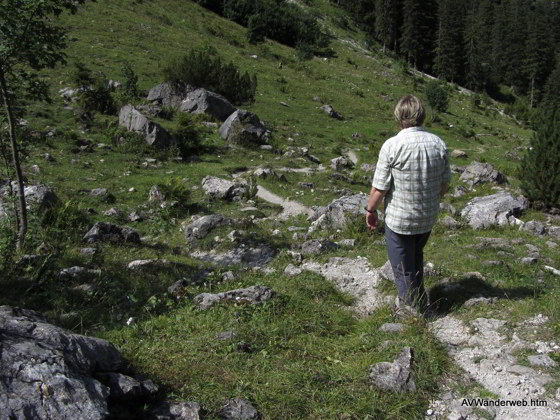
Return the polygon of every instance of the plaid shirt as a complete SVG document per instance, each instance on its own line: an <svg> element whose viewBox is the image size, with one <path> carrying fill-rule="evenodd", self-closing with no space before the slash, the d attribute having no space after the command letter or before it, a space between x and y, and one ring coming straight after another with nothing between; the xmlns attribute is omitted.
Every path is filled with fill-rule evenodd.
<svg viewBox="0 0 560 420"><path fill-rule="evenodd" d="M411 127L400 131L396 136L389 139L384 143L380 151L372 186L379 190L388 190L385 199L385 224L396 233L409 235L424 233L431 230L436 221L439 210L440 196L442 184L450 182L451 178L447 148L444 142L437 136L427 132L422 127Z"/></svg>

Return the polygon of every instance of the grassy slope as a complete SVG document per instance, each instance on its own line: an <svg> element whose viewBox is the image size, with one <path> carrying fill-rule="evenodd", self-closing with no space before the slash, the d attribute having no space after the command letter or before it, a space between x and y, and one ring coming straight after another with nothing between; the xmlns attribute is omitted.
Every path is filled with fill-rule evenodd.
<svg viewBox="0 0 560 420"><path fill-rule="evenodd" d="M44 285L57 293L22 294L17 284L6 300L46 310L70 327L85 332L96 331L117 344L137 369L150 374L177 398L197 400L213 411L225 397L242 396L254 401L267 419L310 418L381 418L404 419L419 418L436 391L442 372L451 369L444 352L427 333L420 322L411 322L409 332L398 337L376 331L380 324L392 321L388 311L381 311L367 320L355 320L342 309L349 301L317 276L306 274L292 279L281 275L265 276L237 269L234 283L218 283L219 273L209 279L206 285L188 290L193 295L202 290L223 290L260 283L273 287L281 297L260 308L221 307L207 312L197 312L189 302L178 305L162 295L168 285L204 266L184 254L187 247L176 223L166 217L134 225L155 242L166 242L169 248L101 246L98 256L86 257L77 252L84 225L57 243L60 252ZM343 13L323 0L316 0L314 6L335 38L332 43L338 57L298 62L294 50L270 41L255 47L246 42L244 29L185 0L147 1L101 0L62 22L70 31L69 63L79 60L118 81L123 60L129 61L139 76L141 88L148 89L161 81L161 67L193 46L211 45L242 68L258 74L259 85L256 103L248 107L274 129L274 143L279 147L306 146L325 163L347 149L356 150L361 163L374 163L382 141L397 131L390 113L399 96L412 92L422 95L423 81L403 75L398 63L380 53L361 50L361 32L339 28L335 23ZM214 153L201 155L201 163L180 164L165 160L160 168L142 168L143 155L113 151L73 154L73 137L111 144L103 123L111 119L103 118L90 132L82 133L71 114L57 97L53 106L34 105L29 120L39 130L57 127L57 135L51 140L31 144L27 167L35 162L41 166L41 175L30 175L30 179L52 184L64 201L73 200L68 209L94 207L99 212L87 221L109 219L100 215L111 206L76 191L106 186L116 196L118 208L132 210L146 201L150 186L172 176L183 179L188 188L198 185L206 174L227 175L235 168L266 164L273 167L313 165L307 161L254 150L228 150L215 132L205 133L205 143ZM458 309L459 317L505 316L515 321L538 311L550 315L557 326L560 289L549 275L540 286L534 279L537 269L515 262L524 250L516 249L514 257L496 257L494 250L465 251L464 247L476 242L475 236L519 237L540 247L543 255L560 265L559 256L544 245L545 240L507 228L479 233L462 228L454 239L436 227L426 255L443 272L428 283L469 271L482 271L491 286L512 293L524 287L521 300L503 300L487 309ZM428 125L451 146L467 151L470 158L452 163L465 164L474 159L485 159L507 174L514 187L516 162L503 155L526 143L531 133L491 110L472 108L469 97L452 89L451 104L441 123ZM405 344L416 348L419 392L413 395L393 395L369 389L366 379L369 364L393 358ZM97 292L85 297L56 281L55 269L72 265L102 267L103 275L94 281ZM346 188L367 193L368 185L352 185L330 179L328 173L311 177L287 173L288 183L263 182L280 195L294 197L298 181L313 181L317 188ZM356 238L359 246L333 255L367 255L375 267L386 261L385 248L373 245L371 236L358 224L335 236ZM162 256L185 266L155 274L129 275L124 267L129 260ZM193 212L217 212L238 216L237 206L207 202L198 189L191 193ZM293 240L282 223L267 222L247 228L258 236L268 238L272 229L279 227L284 233L273 242L281 248ZM306 192L297 198L308 205L325 204L338 195L333 192ZM69 65L48 74L55 98L59 87L69 86ZM319 96L345 116L345 121L335 121L319 110L312 97ZM214 340L215 333L232 328L239 334L234 342ZM505 258L511 268L482 266L483 259ZM447 199L459 208L469 197L491 192L489 186L460 199ZM460 127L491 136L462 138ZM281 272L290 259L282 253L273 265ZM34 232L36 243L55 241L40 230ZM237 341L250 343L252 353L236 351ZM121 327L132 314L140 320L132 327ZM58 161L48 165L41 156L50 152ZM276 210L258 203L268 215ZM225 237L227 228L211 233ZM301 217L290 224L307 225ZM210 238L200 246L212 247Z"/></svg>

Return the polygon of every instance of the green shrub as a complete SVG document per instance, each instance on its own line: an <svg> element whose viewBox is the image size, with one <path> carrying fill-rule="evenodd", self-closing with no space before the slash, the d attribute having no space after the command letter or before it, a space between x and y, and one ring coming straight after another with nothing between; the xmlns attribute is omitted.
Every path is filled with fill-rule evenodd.
<svg viewBox="0 0 560 420"><path fill-rule="evenodd" d="M521 163L520 170L521 187L528 199L534 203L539 202L547 206L560 206L560 106L555 108L541 110L536 128L536 132L530 142L530 147Z"/></svg>
<svg viewBox="0 0 560 420"><path fill-rule="evenodd" d="M202 49L191 49L185 56L180 59L173 61L165 67L163 71L166 81L174 83L192 85L198 87L202 87L222 95L237 104L253 102L255 97L257 82L256 75L250 76L247 72L241 73L237 66L232 63L225 63L213 47Z"/></svg>
<svg viewBox="0 0 560 420"><path fill-rule="evenodd" d="M448 107L448 95L446 90L441 85L437 80L433 80L428 83L425 91L428 102L431 107L435 110L441 112L446 112Z"/></svg>
<svg viewBox="0 0 560 420"><path fill-rule="evenodd" d="M200 131L191 115L186 113L180 113L178 124L178 128L172 133L175 139L178 153L183 159L185 159L197 153L200 148Z"/></svg>
<svg viewBox="0 0 560 420"><path fill-rule="evenodd" d="M81 63L76 63L71 77L75 87L78 89L77 97L78 113L78 119L82 122L89 124L93 121L95 113L98 112L104 114L111 115L116 112L116 107L113 99L111 95L111 89L106 79L101 75L97 77L87 67Z"/></svg>
<svg viewBox="0 0 560 420"><path fill-rule="evenodd" d="M138 76L137 76L129 62L125 62L122 67L121 72L125 80L120 89L122 98L127 100L121 102L125 102L129 103L133 101L138 98L139 94L138 81Z"/></svg>

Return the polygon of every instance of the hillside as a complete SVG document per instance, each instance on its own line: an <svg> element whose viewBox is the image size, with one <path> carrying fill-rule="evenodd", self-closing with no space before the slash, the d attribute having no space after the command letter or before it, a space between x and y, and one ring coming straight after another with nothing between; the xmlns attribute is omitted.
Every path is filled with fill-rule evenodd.
<svg viewBox="0 0 560 420"><path fill-rule="evenodd" d="M28 105L24 169L29 185L46 184L54 189L60 203L43 215L33 212L25 253L37 257L15 255L9 241L10 223L2 224L0 303L44 312L53 322L75 332L104 338L115 344L129 362L131 371L151 378L168 400L198 402L209 414L204 418L217 418L226 399L240 397L252 402L263 419L309 419L528 418L553 419L560 415L560 290L558 274L544 267L560 268L560 217L530 209L503 224L476 230L460 212L474 199L503 191L520 196L517 168L533 133L503 113L503 105L485 97L476 105L473 93L448 83L449 111L428 116L426 127L447 142L455 166L451 188L425 253L431 301L441 301L437 320L397 319L390 309L396 291L382 268L388 257L382 234L367 232L359 204L356 215L349 213L343 225L313 225L307 215L339 198L370 191L373 166L382 143L398 131L392 115L396 100L411 92L424 98L429 77L404 67L379 47L365 48L365 35L352 25L346 13L325 0L308 1L300 6L316 14L324 31L330 34L335 56L300 60L295 50L269 40L256 46L247 42L246 29L186 0L97 0L73 16L62 16L62 23L69 31L68 63L44 74L51 87L52 104L35 103ZM220 137L218 119L202 116L191 119L202 141L195 157L182 160L130 138L121 143L117 115L97 115L89 128L76 122L76 105L61 98L59 91L70 86L74 63L81 63L108 79L122 81L125 61L136 71L143 96L134 105L146 104L147 91L163 82L163 67L193 47L214 48L221 57L258 77L256 101L242 107L257 115L271 132L267 148L231 146ZM370 365L394 361L406 346L412 348L415 392L384 391L370 385ZM132 227L142 239L136 243L86 242L83 238L96 221ZM247 296L201 310L208 295L256 286L270 287L274 295L259 305L243 304ZM238 200L211 199L202 184L206 176L258 184L258 192L246 187ZM472 185L458 178L472 162L490 163L509 183L483 182ZM548 401L546 407L476 408L461 406L463 398ZM180 121L177 110L170 119L153 118L167 130L176 130ZM319 107L329 103L344 119L333 119ZM224 217L204 227L195 224L208 215ZM352 163L333 168L330 160L342 156ZM144 407L135 407L120 416L139 416ZM535 355L547 356L546 363L531 362ZM75 275L63 271L71 267L85 267ZM259 167L270 171L249 177Z"/></svg>

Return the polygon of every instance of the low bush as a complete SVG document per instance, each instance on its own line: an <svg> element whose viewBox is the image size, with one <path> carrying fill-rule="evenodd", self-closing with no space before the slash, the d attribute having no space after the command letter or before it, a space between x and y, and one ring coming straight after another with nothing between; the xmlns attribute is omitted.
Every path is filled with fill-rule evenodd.
<svg viewBox="0 0 560 420"><path fill-rule="evenodd" d="M257 82L256 75L251 76L247 72L241 73L237 66L232 63L225 63L214 48L207 48L203 49L192 49L183 57L168 64L163 71L166 81L174 83L192 85L198 87L202 87L214 92L218 93L224 96L234 103L239 104L253 102L255 97Z"/></svg>
<svg viewBox="0 0 560 420"><path fill-rule="evenodd" d="M441 85L437 80L433 80L426 85L425 92L429 105L435 110L441 112L446 112L448 107L448 95L446 90Z"/></svg>
<svg viewBox="0 0 560 420"><path fill-rule="evenodd" d="M195 154L199 151L201 145L200 140L200 131L196 124L193 117L189 114L183 113L179 116L178 124L178 128L172 133L175 139L178 153L183 159L185 159Z"/></svg>
<svg viewBox="0 0 560 420"><path fill-rule="evenodd" d="M90 69L81 63L76 63L71 77L74 85L77 89L78 120L86 124L92 124L96 112L104 114L111 115L116 112L116 108L115 103L111 95L111 88L108 82L103 75L95 76Z"/></svg>

